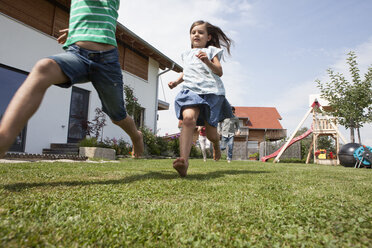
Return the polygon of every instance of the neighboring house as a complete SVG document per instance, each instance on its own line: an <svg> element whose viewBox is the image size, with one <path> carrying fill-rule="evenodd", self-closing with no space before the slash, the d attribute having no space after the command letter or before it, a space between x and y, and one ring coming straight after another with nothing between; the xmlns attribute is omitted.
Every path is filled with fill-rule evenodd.
<svg viewBox="0 0 372 248"><path fill-rule="evenodd" d="M286 137L286 129L283 129L279 121L282 119L280 115L275 107L239 107L235 106L235 115L239 118L240 122L240 135L235 136L233 159L248 159L249 155L255 153L259 151L260 143L264 141L276 141Z"/></svg>
<svg viewBox="0 0 372 248"><path fill-rule="evenodd" d="M11 98L17 89L22 83L36 62L40 59L55 54L63 52L62 46L57 43L56 38L59 34L59 30L68 27L70 0L0 0L0 30L1 34L0 45L0 117L4 112ZM84 123L93 119L95 115L95 108L102 107L97 94L90 82L67 89L62 89L53 85L48 90L38 111L29 121L11 149L15 151L33 153L41 153L43 148L48 148L51 143L59 143L76 142L85 137ZM145 126L156 131L157 111L169 108L169 103L162 101L158 101L158 90L159 70L173 70L181 73L182 68L162 53L119 23L116 34L120 53L120 61L123 71L124 84L130 86L142 107L140 119L135 121L138 126ZM108 125L104 129L104 137L117 138L123 138L129 142L129 137L119 128L108 121Z"/></svg>

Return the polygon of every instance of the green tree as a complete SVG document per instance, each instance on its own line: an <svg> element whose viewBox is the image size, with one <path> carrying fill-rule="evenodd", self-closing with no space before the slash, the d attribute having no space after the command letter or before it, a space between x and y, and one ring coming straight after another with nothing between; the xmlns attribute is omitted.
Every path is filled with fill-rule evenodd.
<svg viewBox="0 0 372 248"><path fill-rule="evenodd" d="M354 130L357 129L358 133L359 141L361 144L360 129L363 125L372 121L372 66L368 68L368 70L363 81L361 80L358 67L357 66L356 57L355 53L351 51L348 54L347 62L351 76L352 82L347 81L341 73L335 73L332 69L328 69L327 71L330 78L330 82L323 83L319 80L316 81L321 92L321 96L329 102L331 108L330 115L336 117L340 125L344 126L346 129L350 129L350 138L352 142L355 142Z"/></svg>
<svg viewBox="0 0 372 248"><path fill-rule="evenodd" d="M87 121L87 133L88 135L93 134L96 140L98 140L100 136L101 138L101 143L103 140L103 127L107 125L106 122L106 116L104 112L99 108L98 107L95 109L95 113L96 113L94 118L91 122Z"/></svg>
<svg viewBox="0 0 372 248"><path fill-rule="evenodd" d="M324 149L328 151L328 152L331 151L334 153L336 152L335 146L335 142L333 138L330 136L320 136L317 141L317 145L318 149Z"/></svg>
<svg viewBox="0 0 372 248"><path fill-rule="evenodd" d="M300 141L301 147L301 159L305 159L307 156L308 151L312 143L312 135L309 135L309 136L305 138ZM298 130L295 136L296 137L308 131L308 128L306 127L302 127L302 128Z"/></svg>
<svg viewBox="0 0 372 248"><path fill-rule="evenodd" d="M141 114L141 110L142 108L140 104L138 102L138 98L134 95L134 91L133 90L130 86L126 85L124 85L123 90L124 88L125 101L126 109L128 114L132 117L136 124L137 128L139 128L139 122Z"/></svg>

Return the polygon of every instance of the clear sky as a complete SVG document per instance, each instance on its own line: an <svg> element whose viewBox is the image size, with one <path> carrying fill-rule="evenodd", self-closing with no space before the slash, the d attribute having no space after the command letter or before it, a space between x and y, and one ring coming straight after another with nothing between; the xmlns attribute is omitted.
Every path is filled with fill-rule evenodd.
<svg viewBox="0 0 372 248"><path fill-rule="evenodd" d="M202 19L220 27L235 41L231 56L222 63L224 74L222 78L227 92L226 96L231 104L237 106L276 107L282 118L281 123L290 136L309 108L309 95L320 93L314 80L319 79L323 82L329 80L326 71L329 67L348 76L348 68L346 64L346 54L350 51L355 51L363 80L367 68L372 65L372 0L203 0L121 0L119 19L121 23L173 60L181 65L180 54L190 47L189 29L192 22ZM178 132L177 121L174 112L174 99L179 90L178 87L172 90L167 87L168 82L178 77L177 73L169 72L160 77L163 87L159 87L159 99L170 102L170 110L159 112L158 130L160 135ZM367 124L361 131L363 144L372 145L372 124ZM349 132L341 129L345 137L349 142ZM310 127L310 121L303 126Z"/></svg>

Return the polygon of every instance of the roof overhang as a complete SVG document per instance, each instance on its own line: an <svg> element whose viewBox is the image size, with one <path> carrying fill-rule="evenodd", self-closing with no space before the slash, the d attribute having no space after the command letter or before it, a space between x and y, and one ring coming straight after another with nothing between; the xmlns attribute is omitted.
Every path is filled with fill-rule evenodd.
<svg viewBox="0 0 372 248"><path fill-rule="evenodd" d="M172 70L176 72L182 72L183 68L154 47L144 40L120 23L118 21L117 26L116 35L117 41L125 44L131 48L136 50L146 56L152 58L159 63L159 67L163 70L169 68L173 68Z"/></svg>
<svg viewBox="0 0 372 248"><path fill-rule="evenodd" d="M164 110L169 110L169 106L170 104L166 102L159 99L158 100L158 109L159 111Z"/></svg>

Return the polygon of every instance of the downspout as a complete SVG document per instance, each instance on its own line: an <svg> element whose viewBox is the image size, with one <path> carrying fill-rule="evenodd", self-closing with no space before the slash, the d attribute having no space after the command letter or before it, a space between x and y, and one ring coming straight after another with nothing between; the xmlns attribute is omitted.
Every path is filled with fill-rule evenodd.
<svg viewBox="0 0 372 248"><path fill-rule="evenodd" d="M259 159L261 162L261 158L267 155L267 137L266 139L267 135L267 128L265 128L264 139L264 145L263 152L264 150L263 154L260 154Z"/></svg>
<svg viewBox="0 0 372 248"><path fill-rule="evenodd" d="M155 106L155 113L154 124L154 128L153 133L156 134L157 130L157 124L158 108L158 93L159 77L162 75L174 69L175 65L175 63L172 63L172 66L166 70L158 74L156 80L156 89Z"/></svg>

